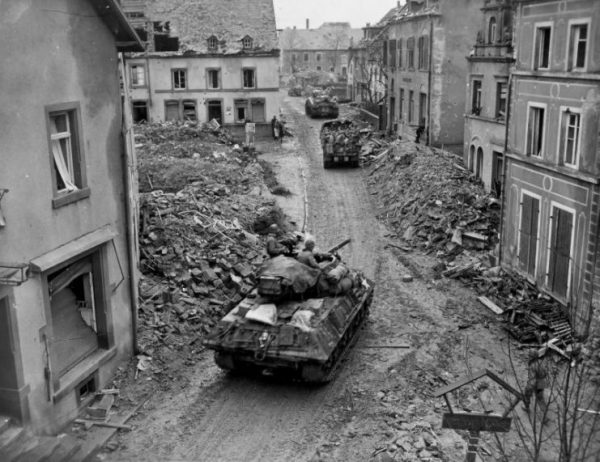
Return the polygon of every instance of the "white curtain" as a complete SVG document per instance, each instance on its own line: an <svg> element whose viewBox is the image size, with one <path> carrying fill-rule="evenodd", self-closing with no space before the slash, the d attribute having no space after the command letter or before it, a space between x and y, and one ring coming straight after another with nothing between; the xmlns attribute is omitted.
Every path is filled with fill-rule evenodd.
<svg viewBox="0 0 600 462"><path fill-rule="evenodd" d="M51 144L52 152L57 171L61 178L66 190L69 191L78 190L77 186L74 184L66 164L65 159L59 139L52 139ZM57 133L55 121L51 119L51 136Z"/></svg>

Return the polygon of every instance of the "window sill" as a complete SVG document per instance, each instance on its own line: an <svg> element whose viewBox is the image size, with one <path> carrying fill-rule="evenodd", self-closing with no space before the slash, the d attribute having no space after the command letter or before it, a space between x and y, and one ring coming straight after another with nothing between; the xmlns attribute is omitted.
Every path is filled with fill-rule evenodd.
<svg viewBox="0 0 600 462"><path fill-rule="evenodd" d="M116 356L117 350L116 346L106 350L98 350L83 360L72 369L58 379L58 385L54 391L53 396L54 403L63 398L76 388L80 383L91 375L110 360Z"/></svg>
<svg viewBox="0 0 600 462"><path fill-rule="evenodd" d="M86 198L90 196L90 188L86 187L72 192L61 194L56 197L52 199L52 207L55 209L78 201Z"/></svg>

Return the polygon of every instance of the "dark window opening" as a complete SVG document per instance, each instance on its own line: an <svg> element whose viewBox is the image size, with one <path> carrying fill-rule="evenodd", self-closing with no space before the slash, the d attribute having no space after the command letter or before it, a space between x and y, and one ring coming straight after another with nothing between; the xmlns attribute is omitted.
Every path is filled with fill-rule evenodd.
<svg viewBox="0 0 600 462"><path fill-rule="evenodd" d="M132 118L135 123L146 122L148 121L148 106L147 101L132 101Z"/></svg>
<svg viewBox="0 0 600 462"><path fill-rule="evenodd" d="M243 88L255 88L256 84L255 79L255 73L254 69L243 69Z"/></svg>
<svg viewBox="0 0 600 462"><path fill-rule="evenodd" d="M545 27L539 27L536 29L535 48L535 54L534 69L549 69L550 59L551 27L547 26Z"/></svg>
<svg viewBox="0 0 600 462"><path fill-rule="evenodd" d="M97 390L96 381L95 377L91 377L80 384L76 387L77 399L78 403L81 403L87 399L93 396Z"/></svg>
<svg viewBox="0 0 600 462"><path fill-rule="evenodd" d="M481 111L482 95L482 80L472 80L472 96L471 113L475 115L480 115Z"/></svg>

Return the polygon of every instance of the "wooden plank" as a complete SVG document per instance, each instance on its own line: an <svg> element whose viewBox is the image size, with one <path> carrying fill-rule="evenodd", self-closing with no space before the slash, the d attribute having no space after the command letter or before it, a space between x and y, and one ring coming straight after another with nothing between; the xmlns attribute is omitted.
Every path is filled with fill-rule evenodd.
<svg viewBox="0 0 600 462"><path fill-rule="evenodd" d="M484 296L482 296L478 297L478 299L482 304L492 311L497 314L503 314L504 310L499 307L492 301L488 298Z"/></svg>
<svg viewBox="0 0 600 462"><path fill-rule="evenodd" d="M82 424L86 426L90 425L118 429L122 429L127 431L131 431L133 427L128 425L119 424L110 422L103 421L99 421L84 419L75 419L75 423Z"/></svg>
<svg viewBox="0 0 600 462"><path fill-rule="evenodd" d="M487 374L487 370L481 370L469 375L464 377L453 383L441 388L434 392L434 397L439 397L445 394L455 390L484 376Z"/></svg>
<svg viewBox="0 0 600 462"><path fill-rule="evenodd" d="M509 432L511 425L512 418L491 415L469 414L443 413L442 428L447 428L461 430L495 432Z"/></svg>

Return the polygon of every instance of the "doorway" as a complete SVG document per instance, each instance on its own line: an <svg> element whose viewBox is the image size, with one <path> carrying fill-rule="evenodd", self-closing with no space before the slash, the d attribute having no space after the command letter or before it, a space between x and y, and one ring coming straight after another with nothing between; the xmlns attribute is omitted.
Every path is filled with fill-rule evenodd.
<svg viewBox="0 0 600 462"><path fill-rule="evenodd" d="M221 100L210 100L207 105L208 109L208 122L214 119L221 125L223 124L222 117L222 104Z"/></svg>

